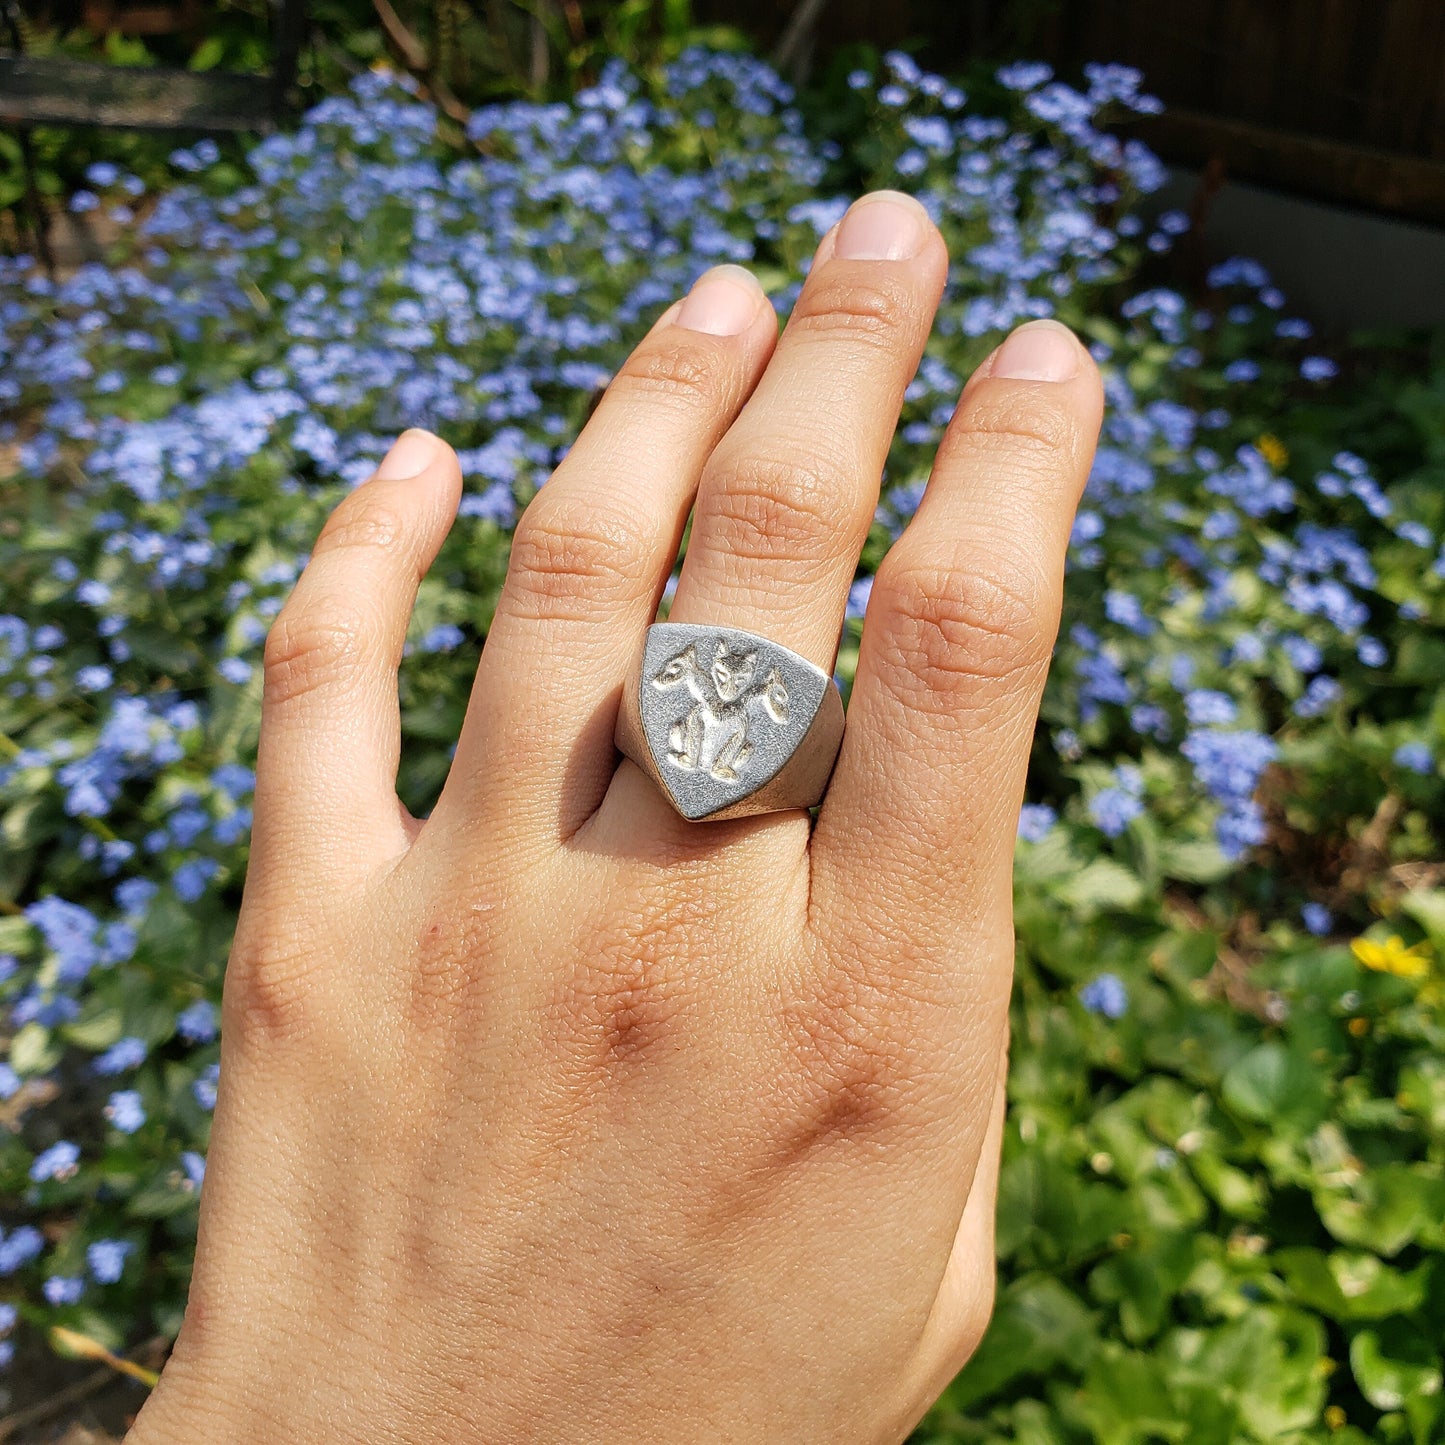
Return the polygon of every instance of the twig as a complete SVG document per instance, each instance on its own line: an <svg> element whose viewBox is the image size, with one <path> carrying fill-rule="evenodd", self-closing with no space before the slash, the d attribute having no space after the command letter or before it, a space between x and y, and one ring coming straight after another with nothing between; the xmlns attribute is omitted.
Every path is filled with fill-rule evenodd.
<svg viewBox="0 0 1445 1445"><path fill-rule="evenodd" d="M0 1419L0 1442L11 1440L17 1433L50 1419L86 1399L114 1381L116 1368L128 1374L136 1373L153 1383L155 1375L132 1361L104 1352L107 1362L103 1367L58 1391L47 1399ZM147 1358L156 1357L169 1343L164 1336L157 1336L145 1342L131 1353Z"/></svg>
<svg viewBox="0 0 1445 1445"><path fill-rule="evenodd" d="M771 57L772 67L780 73L790 68L795 71L799 70L812 39L812 32L828 0L800 0Z"/></svg>
<svg viewBox="0 0 1445 1445"><path fill-rule="evenodd" d="M1356 842L1347 865L1340 878L1339 887L1347 896L1364 893L1372 877L1383 871L1388 861L1389 839L1405 810L1404 798L1394 791L1388 791L1382 798L1373 815Z"/></svg>
<svg viewBox="0 0 1445 1445"><path fill-rule="evenodd" d="M388 40L404 67L426 86L442 111L453 120L464 125L471 119L471 111L453 93L442 78L431 73L429 56L426 47L406 27L388 0L372 0L373 6Z"/></svg>
<svg viewBox="0 0 1445 1445"><path fill-rule="evenodd" d="M37 1404L0 1419L0 1441L10 1440L20 1431L45 1421L87 1398L114 1380L114 1373L107 1368L101 1368Z"/></svg>
<svg viewBox="0 0 1445 1445"><path fill-rule="evenodd" d="M530 21L530 83L534 92L540 96L549 78L549 43L545 24L542 19L539 6L532 10Z"/></svg>
<svg viewBox="0 0 1445 1445"><path fill-rule="evenodd" d="M425 73L428 63L428 55L424 46L406 27L388 0L373 0L373 5L388 39L398 53L405 67L413 73Z"/></svg>
<svg viewBox="0 0 1445 1445"><path fill-rule="evenodd" d="M116 1355L101 1343L82 1333L62 1326L54 1326L50 1331L50 1338L53 1345L78 1357L99 1360L110 1369L134 1379L150 1388L154 1388L159 1382L159 1372L147 1369L129 1359Z"/></svg>

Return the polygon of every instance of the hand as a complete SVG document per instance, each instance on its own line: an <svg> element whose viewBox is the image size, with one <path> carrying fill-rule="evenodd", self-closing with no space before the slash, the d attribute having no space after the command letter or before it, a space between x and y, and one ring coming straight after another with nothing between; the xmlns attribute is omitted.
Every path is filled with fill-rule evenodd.
<svg viewBox="0 0 1445 1445"><path fill-rule="evenodd" d="M451 523L462 486L455 455L430 434L412 430L332 516L269 639L251 869L225 987L221 1080L189 1307L173 1357L132 1433L133 1442L898 1441L975 1348L989 1315L1012 939L1011 854L1038 702L1058 622L1065 546L1101 419L1100 383L1089 355L1061 325L1040 321L1015 332L966 385L918 513L876 574L841 754L815 825L804 810L688 824L611 743L622 680L660 601L694 497L697 516L670 618L757 630L829 669L905 386L914 374L948 270L944 243L915 201L884 192L861 200L825 238L786 331L747 272L719 267L662 316L612 383L585 431L521 519L449 780L430 818L413 820L394 796L400 734L395 676L415 589Z"/></svg>

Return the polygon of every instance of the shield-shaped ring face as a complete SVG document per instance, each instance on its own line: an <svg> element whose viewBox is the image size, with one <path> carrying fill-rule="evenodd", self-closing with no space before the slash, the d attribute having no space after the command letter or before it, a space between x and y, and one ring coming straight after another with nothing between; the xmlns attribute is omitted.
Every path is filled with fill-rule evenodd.
<svg viewBox="0 0 1445 1445"><path fill-rule="evenodd" d="M748 632L686 624L658 623L648 629L640 673L633 683L640 727L658 779L683 817L699 819L736 806L777 776L809 734L833 682L821 669L785 647Z"/></svg>

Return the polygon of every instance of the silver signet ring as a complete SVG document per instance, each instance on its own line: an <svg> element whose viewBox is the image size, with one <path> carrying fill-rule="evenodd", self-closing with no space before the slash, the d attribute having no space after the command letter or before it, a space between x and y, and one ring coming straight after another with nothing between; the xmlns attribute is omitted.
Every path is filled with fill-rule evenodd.
<svg viewBox="0 0 1445 1445"><path fill-rule="evenodd" d="M615 732L616 746L650 775L679 814L690 820L729 818L815 805L824 793L841 744L845 714L838 686L822 669L790 649L759 635L738 629L667 622L651 624L625 684Z"/></svg>

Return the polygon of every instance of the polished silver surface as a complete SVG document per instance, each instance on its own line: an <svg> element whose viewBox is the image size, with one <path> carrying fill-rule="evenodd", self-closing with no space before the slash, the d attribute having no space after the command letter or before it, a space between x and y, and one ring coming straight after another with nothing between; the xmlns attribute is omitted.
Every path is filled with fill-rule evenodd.
<svg viewBox="0 0 1445 1445"><path fill-rule="evenodd" d="M831 677L799 654L762 636L743 630L667 622L650 625L641 654L628 674L616 730L616 745L650 774L682 817L694 820L727 818L816 804L824 793L841 741L844 719L841 695Z"/></svg>

